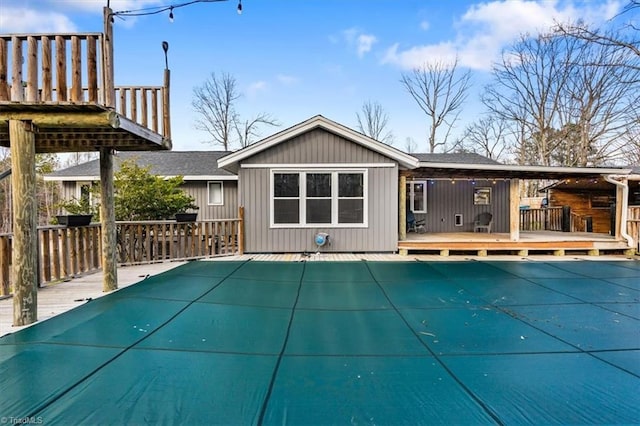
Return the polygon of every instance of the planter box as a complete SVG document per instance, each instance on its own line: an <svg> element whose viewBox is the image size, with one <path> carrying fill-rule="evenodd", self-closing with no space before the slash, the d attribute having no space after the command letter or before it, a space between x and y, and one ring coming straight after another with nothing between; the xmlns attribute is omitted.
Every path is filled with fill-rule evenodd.
<svg viewBox="0 0 640 426"><path fill-rule="evenodd" d="M59 225L63 225L69 227L87 226L91 223L92 215L58 215L56 217Z"/></svg>
<svg viewBox="0 0 640 426"><path fill-rule="evenodd" d="M180 213L175 215L175 220L178 222L192 222L196 221L197 217L197 213Z"/></svg>

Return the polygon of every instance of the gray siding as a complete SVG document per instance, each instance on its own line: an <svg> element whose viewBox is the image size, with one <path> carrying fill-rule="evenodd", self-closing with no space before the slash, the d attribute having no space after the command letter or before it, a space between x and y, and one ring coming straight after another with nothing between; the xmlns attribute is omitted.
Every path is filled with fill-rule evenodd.
<svg viewBox="0 0 640 426"><path fill-rule="evenodd" d="M238 202L237 181L222 181L223 185L223 200L224 204L220 206L208 205L208 196L207 181L190 181L184 183L183 188L186 193L192 196L196 199L196 204L200 207L198 211L198 220L225 219L234 218L238 218Z"/></svg>
<svg viewBox="0 0 640 426"><path fill-rule="evenodd" d="M382 155L340 137L323 129L315 129L289 140L245 160L243 164L275 164L298 163L390 163L394 161Z"/></svg>
<svg viewBox="0 0 640 426"><path fill-rule="evenodd" d="M207 181L187 181L183 186L184 191L196 199L196 204L200 207L198 211L198 220L223 219L238 218L238 200L237 181L223 181L223 196L224 205L220 206L208 206ZM63 181L61 187L61 195L63 200L70 200L76 197L76 181Z"/></svg>
<svg viewBox="0 0 640 426"><path fill-rule="evenodd" d="M267 168L241 168L239 176L240 188L240 204L245 206L245 251L250 252L314 252L318 249L314 242L314 237L317 232L325 232L330 235L330 245L323 247L321 251L344 252L372 252L393 251L397 250L397 224L398 168L396 164L392 167L368 167L368 228L362 228L270 228L270 195L269 190L271 171ZM314 130L256 155L245 163L277 164L326 163L395 163L392 160L323 130Z"/></svg>
<svg viewBox="0 0 640 426"><path fill-rule="evenodd" d="M480 213L487 211L493 214L493 232L509 232L509 181L498 180L495 184L491 181L476 180L475 185L470 181L455 181L454 185L448 180L432 180L427 179L427 214L416 214L417 219L425 219L425 225L427 232L436 233L473 232L474 219ZM473 196L475 187L492 187L491 205L474 205ZM463 226L455 226L455 214L463 214ZM414 180L421 180L419 177Z"/></svg>

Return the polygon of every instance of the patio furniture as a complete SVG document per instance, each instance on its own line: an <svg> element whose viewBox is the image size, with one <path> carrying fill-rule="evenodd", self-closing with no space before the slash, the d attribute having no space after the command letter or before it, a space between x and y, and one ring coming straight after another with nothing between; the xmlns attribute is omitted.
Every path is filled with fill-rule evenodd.
<svg viewBox="0 0 640 426"><path fill-rule="evenodd" d="M426 231L425 224L425 220L417 220L412 210L407 211L407 232L425 233Z"/></svg>
<svg viewBox="0 0 640 426"><path fill-rule="evenodd" d="M480 232L485 229L487 233L491 233L492 224L493 220L492 214L488 212L483 212L476 216L474 223L474 232Z"/></svg>

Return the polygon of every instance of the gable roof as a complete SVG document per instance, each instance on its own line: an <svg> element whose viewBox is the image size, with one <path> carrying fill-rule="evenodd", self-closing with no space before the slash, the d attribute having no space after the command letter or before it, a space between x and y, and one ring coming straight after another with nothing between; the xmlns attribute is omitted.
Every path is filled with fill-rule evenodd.
<svg viewBox="0 0 640 426"><path fill-rule="evenodd" d="M396 161L401 166L407 168L415 168L418 164L418 160L413 156L397 149L391 146L380 142L354 130L328 119L321 115L317 115L311 118L259 141L240 150L229 154L218 160L218 167L233 170L235 170L241 161L313 129L320 128L335 134L341 137L387 157Z"/></svg>
<svg viewBox="0 0 640 426"><path fill-rule="evenodd" d="M237 180L237 176L230 172L217 167L217 159L229 153L226 151L141 151L137 152L119 152L114 157L114 166L117 171L122 161L126 160L135 159L136 163L142 167L151 166L151 173L165 177L171 177L180 175L184 176L184 180ZM99 158L79 165L56 171L45 176L45 180L58 181L99 180Z"/></svg>
<svg viewBox="0 0 640 426"><path fill-rule="evenodd" d="M476 153L462 152L464 153L416 153L410 154L415 157L422 163L440 163L473 164L501 164L500 162Z"/></svg>

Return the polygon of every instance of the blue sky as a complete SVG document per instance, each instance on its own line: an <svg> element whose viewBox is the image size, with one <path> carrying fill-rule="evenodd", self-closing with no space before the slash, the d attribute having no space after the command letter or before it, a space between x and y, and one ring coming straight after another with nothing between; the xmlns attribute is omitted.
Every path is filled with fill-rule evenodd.
<svg viewBox="0 0 640 426"><path fill-rule="evenodd" d="M234 75L243 96L237 105L240 116L249 118L265 111L278 119L284 129L318 113L356 129L356 113L367 100L379 102L389 115L396 146L403 150L407 136L418 142L418 151L426 151L427 124L424 115L399 82L401 74L432 60L449 61L458 55L461 67L473 71L473 86L455 133L459 133L482 112L478 94L489 80L491 63L499 57L501 51L524 32L534 32L547 28L556 21L581 20L600 25L617 14L625 4L625 0L573 1L552 0L544 1L506 0L498 1L434 0L243 0L243 15L236 14L237 0L197 4L174 10L174 23L169 22L168 13L114 21L116 85L161 85L164 65L161 41L169 41L169 64L172 74L172 121L174 150L220 149L204 142L208 135L194 129L194 115L191 105L193 88L203 83L212 72ZM0 33L102 31L102 9L107 0L0 0ZM111 0L112 10L117 11L182 3L186 0ZM279 129L262 127L262 137Z"/></svg>

